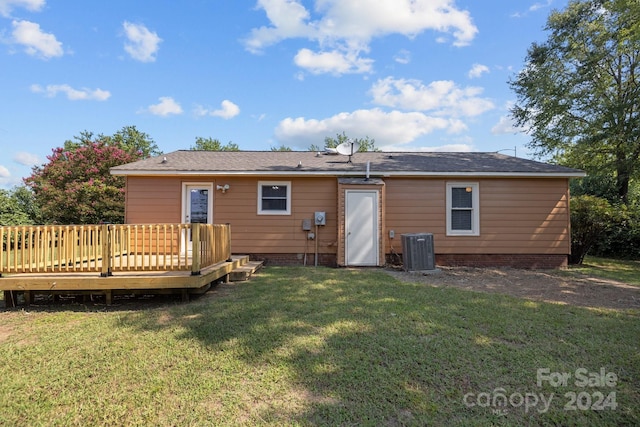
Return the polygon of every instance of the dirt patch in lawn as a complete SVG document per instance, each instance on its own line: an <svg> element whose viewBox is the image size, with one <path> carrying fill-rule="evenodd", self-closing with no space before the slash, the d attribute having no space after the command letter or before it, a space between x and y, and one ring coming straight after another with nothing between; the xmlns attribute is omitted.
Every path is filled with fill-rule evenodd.
<svg viewBox="0 0 640 427"><path fill-rule="evenodd" d="M431 286L442 287L452 287L480 292L499 293L532 300L596 308L623 309L640 309L640 287L629 285L618 281L571 274L563 271L547 270L525 270L506 268L439 267L437 272L407 272L394 268L389 268L384 271L401 280L411 282L421 282Z"/></svg>

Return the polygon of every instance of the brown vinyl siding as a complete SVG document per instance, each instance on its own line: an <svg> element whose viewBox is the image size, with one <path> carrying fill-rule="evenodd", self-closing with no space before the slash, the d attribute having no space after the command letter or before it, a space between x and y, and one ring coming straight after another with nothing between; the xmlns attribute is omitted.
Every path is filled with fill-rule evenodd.
<svg viewBox="0 0 640 427"><path fill-rule="evenodd" d="M436 254L444 255L467 254L530 254L565 255L570 252L568 195L568 178L562 178L407 178L387 177L379 188L382 198L379 204L381 254L402 253L401 234L406 233L426 232L434 234ZM315 211L326 211L326 226L318 228L317 241L319 253L335 256L338 263L344 262L344 190L348 188L362 189L368 186L338 185L337 177L217 177L191 176L145 177L127 176L126 223L178 223L182 221L182 183L199 183L208 182L213 184L213 223L231 223L232 252L236 254L285 254L300 258L304 253L311 254L315 252L316 241L307 239L307 232L302 230L302 220L311 219L312 232L316 232L313 220ZM447 182L471 182L479 184L480 216L480 236L446 236L446 186ZM287 181L291 183L291 215L257 215L258 181ZM230 188L225 193L215 190L215 186L229 184ZM394 230L395 238L389 238L389 230Z"/></svg>
<svg viewBox="0 0 640 427"><path fill-rule="evenodd" d="M213 223L231 223L232 243L232 250L234 254L265 253L289 253L304 254L306 245L307 253L315 251L315 241L307 240L307 232L302 231L302 219L313 219L315 211L325 211L327 215L327 226L320 227L318 233L318 250L323 253L336 253L337 225L335 214L337 207L335 178L300 178L290 177L262 178L254 177L250 178L236 177L212 179L208 177L169 177L147 178L129 176L127 182L126 223L181 222L182 188L183 183L201 182L212 182L214 190L213 199ZM258 181L290 181L292 186L291 215L257 215ZM229 184L230 189L223 193L215 189L217 184L222 185Z"/></svg>
<svg viewBox="0 0 640 427"><path fill-rule="evenodd" d="M434 234L436 253L497 254L568 254L570 249L568 195L568 180L564 178L554 179L473 179L466 177L462 179L387 179L386 204L387 230L395 230L395 238L388 240L387 252L394 251L401 252L401 233L429 232ZM480 199L480 236L446 236L446 182L478 182Z"/></svg>
<svg viewBox="0 0 640 427"><path fill-rule="evenodd" d="M181 180L177 178L135 177L127 177L127 184L125 214L125 223L133 224L138 223L146 223L150 224L163 223L177 223L181 222Z"/></svg>

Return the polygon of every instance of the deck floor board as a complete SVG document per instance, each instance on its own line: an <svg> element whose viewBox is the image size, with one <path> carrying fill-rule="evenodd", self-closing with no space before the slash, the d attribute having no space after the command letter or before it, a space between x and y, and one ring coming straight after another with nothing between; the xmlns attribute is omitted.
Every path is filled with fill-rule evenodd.
<svg viewBox="0 0 640 427"><path fill-rule="evenodd" d="M198 275L192 275L190 271L133 271L115 272L106 277L101 277L99 273L91 272L63 273L31 273L5 274L0 279L0 291L75 291L141 289L179 289L200 288L227 275L232 271L248 262L248 256L232 256L231 261L225 261L202 269Z"/></svg>

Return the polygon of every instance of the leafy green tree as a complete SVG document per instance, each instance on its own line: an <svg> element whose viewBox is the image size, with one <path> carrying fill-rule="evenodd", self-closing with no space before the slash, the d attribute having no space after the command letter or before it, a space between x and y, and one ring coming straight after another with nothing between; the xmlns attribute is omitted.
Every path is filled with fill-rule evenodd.
<svg viewBox="0 0 640 427"><path fill-rule="evenodd" d="M376 151L381 151L375 147L375 139L371 139L367 136L364 138L349 138L344 132L341 134L336 134L335 138L327 136L324 140L324 149L314 145L309 146L309 151L323 151L327 148L334 148L343 143L350 141L354 142L359 144L359 152Z"/></svg>
<svg viewBox="0 0 640 427"><path fill-rule="evenodd" d="M292 150L291 148L283 145L278 146L280 147L271 147L271 151L278 152L291 152Z"/></svg>
<svg viewBox="0 0 640 427"><path fill-rule="evenodd" d="M110 175L109 168L140 159L140 153L133 153L105 141L96 142L84 142L78 146L73 145L71 150L61 147L54 149L51 155L47 157L48 163L33 168L32 175L26 178L25 182L33 192L35 200L40 209L44 222L63 224L92 224L106 222L118 223L124 220L124 177Z"/></svg>
<svg viewBox="0 0 640 427"><path fill-rule="evenodd" d="M27 215L31 224L38 224L42 223L40 210L33 192L25 185L15 186L12 192L12 194L21 211Z"/></svg>
<svg viewBox="0 0 640 427"><path fill-rule="evenodd" d="M640 46L640 3L635 0L574 0L562 11L553 11L547 20L548 39L542 43L533 43L528 51L524 69L509 83L517 96L517 102L511 112L517 124L527 129L532 138L529 145L539 156L552 156L559 163L585 169L588 173L599 176L614 176L617 196L622 203L628 203L629 186L632 179L640 177Z"/></svg>
<svg viewBox="0 0 640 427"><path fill-rule="evenodd" d="M101 142L108 146L114 146L133 154L140 158L146 158L162 154L154 140L147 134L138 130L135 126L125 126L111 136L100 134L96 136L91 132L87 131L80 132L80 135L74 136L74 140L66 140L63 147L67 151L72 151L82 146L90 145L97 142Z"/></svg>
<svg viewBox="0 0 640 427"><path fill-rule="evenodd" d="M31 208L29 201L25 200L29 193L29 190L22 187L17 187L10 191L8 190L0 189L0 226L17 225L26 225L35 223L35 211L32 213L28 212Z"/></svg>
<svg viewBox="0 0 640 427"><path fill-rule="evenodd" d="M232 142L228 142L225 146L218 139L214 139L210 137L206 138L200 137L196 137L195 141L195 145L190 148L191 150L208 151L240 151L238 145Z"/></svg>
<svg viewBox="0 0 640 427"><path fill-rule="evenodd" d="M146 133L140 131L134 126L126 126L116 132L113 136L109 137L100 136L99 139L106 139L108 145L114 145L130 153L135 154L141 158L146 158L162 154L154 140Z"/></svg>
<svg viewBox="0 0 640 427"><path fill-rule="evenodd" d="M606 199L588 195L572 197L570 202L571 216L571 254L569 260L569 264L582 264L584 257L597 242L603 238L617 220L616 215L616 211Z"/></svg>
<svg viewBox="0 0 640 427"><path fill-rule="evenodd" d="M124 218L124 178L110 175L110 167L119 165L162 153L151 137L134 126L125 126L112 136L98 135L85 130L71 140L65 141L63 146L53 150L53 154L47 157L48 163L33 168L31 176L25 179L25 183L32 192L32 206L26 210L39 215L38 219L45 223L78 224L109 222L122 222ZM25 193L22 198L27 208L29 199ZM34 212L35 207L40 210Z"/></svg>

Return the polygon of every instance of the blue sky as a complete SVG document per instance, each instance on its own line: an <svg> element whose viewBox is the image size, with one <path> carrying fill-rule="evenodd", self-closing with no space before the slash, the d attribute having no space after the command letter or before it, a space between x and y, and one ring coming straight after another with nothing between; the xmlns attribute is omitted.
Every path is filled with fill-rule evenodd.
<svg viewBox="0 0 640 427"><path fill-rule="evenodd" d="M110 135L130 124L151 136L163 152L190 148L196 137L212 137L224 143L234 142L243 150L265 150L282 145L301 151L313 144L322 146L325 137L344 132L351 138L374 138L377 147L386 151L493 151L516 148L518 156L530 156L525 147L528 137L514 129L507 113L515 98L507 83L523 66L527 48L534 42L547 39L543 28L550 11L566 7L567 0L273 0L126 0L94 1L0 0L0 187L8 188L20 184L33 165L44 164L51 150L84 131Z"/></svg>

